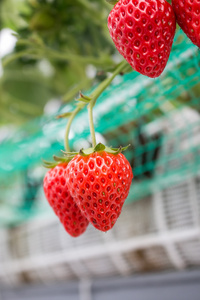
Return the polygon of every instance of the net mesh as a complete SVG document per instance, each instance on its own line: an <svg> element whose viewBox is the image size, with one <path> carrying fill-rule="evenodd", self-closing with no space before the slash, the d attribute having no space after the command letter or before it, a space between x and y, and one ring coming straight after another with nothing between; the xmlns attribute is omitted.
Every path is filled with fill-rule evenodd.
<svg viewBox="0 0 200 300"><path fill-rule="evenodd" d="M113 83L98 99L94 112L95 128L97 132L97 140L115 147L132 144L125 154L133 166L134 179L129 196L126 203L136 201L156 192L180 183L199 174L200 158L200 118L199 113L200 107L199 103L200 97L200 53L197 47L193 45L180 29L176 35L169 61L163 75L156 79L151 79L134 72L116 78ZM42 166L42 158L50 160L53 154L59 154L60 149L64 149L63 140L66 120L55 120L54 116L45 116L34 120L19 129L8 139L1 144L0 154L1 158L0 167L0 225L17 224L34 216L52 214L47 206L42 189L42 180L46 171ZM74 121L70 136L70 146L76 150L90 145L90 139L87 112L86 108L78 114ZM73 110L73 104L67 104L59 113Z"/></svg>

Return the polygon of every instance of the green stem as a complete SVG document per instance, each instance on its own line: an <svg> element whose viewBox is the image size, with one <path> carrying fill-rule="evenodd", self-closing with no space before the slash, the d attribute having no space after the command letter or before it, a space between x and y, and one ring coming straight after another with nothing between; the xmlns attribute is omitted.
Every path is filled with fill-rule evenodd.
<svg viewBox="0 0 200 300"><path fill-rule="evenodd" d="M73 121L75 117L82 108L81 106L77 106L75 110L72 113L68 120L65 132L65 141L64 139L65 148L66 152L70 152L69 139L69 135L70 129L72 122Z"/></svg>
<svg viewBox="0 0 200 300"><path fill-rule="evenodd" d="M92 98L88 105L89 118L90 134L91 132L92 144L94 148L96 145L96 140L94 127L93 114L93 108L98 98L102 93L110 84L115 77L127 66L127 62L126 61L122 61L124 62L121 62L113 73L110 77L105 79L97 88L92 94L91 97Z"/></svg>
<svg viewBox="0 0 200 300"><path fill-rule="evenodd" d="M126 61L122 61L117 67L116 69L111 76L105 79L97 88L92 94L91 96L92 100L91 100L89 105L95 106L96 101L101 94L111 83L116 76L121 72L122 72L127 65L127 63Z"/></svg>
<svg viewBox="0 0 200 300"><path fill-rule="evenodd" d="M88 105L89 119L90 132L92 140L92 146L95 147L96 145L96 139L94 127L93 116L93 107L92 105Z"/></svg>
<svg viewBox="0 0 200 300"><path fill-rule="evenodd" d="M98 98L101 94L110 84L115 77L127 67L127 63L128 62L124 61L118 65L116 69L110 77L105 79L88 98L92 98L91 99L88 105L89 121L91 137L92 137L92 142L94 148L96 145L96 140L94 127L93 116L93 108ZM68 120L65 132L65 148L67 152L70 152L69 141L69 135L70 129L72 122L77 114L88 104L84 102L79 102L76 108L71 114Z"/></svg>
<svg viewBox="0 0 200 300"><path fill-rule="evenodd" d="M28 51L29 50L27 50L15 53L12 54L5 58L2 62L3 69L4 68L5 68L8 64L17 59L23 57L30 57L35 59L39 59L40 57L41 56L32 49Z"/></svg>

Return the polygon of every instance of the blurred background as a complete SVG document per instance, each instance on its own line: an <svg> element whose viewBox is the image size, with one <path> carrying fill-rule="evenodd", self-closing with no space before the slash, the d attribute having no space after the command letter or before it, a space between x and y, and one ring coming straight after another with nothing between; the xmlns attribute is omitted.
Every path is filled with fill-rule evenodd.
<svg viewBox="0 0 200 300"><path fill-rule="evenodd" d="M139 300L170 299L199 299L200 291L200 113L200 52L178 27L169 61L163 74L158 79L150 79L134 71L116 77L112 84L98 99L94 112L95 125L98 140L114 147L132 145L125 153L133 168L134 178L129 196L125 203L121 216L112 230L106 233L101 232L89 226L85 234L75 239L70 237L62 227L45 200L42 183L46 170L42 165L42 159L51 160L53 154L60 154L60 150L65 148L63 142L66 120L56 119L56 115L73 110L75 106L74 98L78 96L79 91L87 93L105 79L122 58L115 49L109 35L107 27L107 17L112 6L102 0L0 0L0 7L0 209L0 300L25 299L58 299L79 299L83 300L104 299L135 299ZM89 146L91 142L86 108L75 117L70 134L70 145L75 151Z"/></svg>

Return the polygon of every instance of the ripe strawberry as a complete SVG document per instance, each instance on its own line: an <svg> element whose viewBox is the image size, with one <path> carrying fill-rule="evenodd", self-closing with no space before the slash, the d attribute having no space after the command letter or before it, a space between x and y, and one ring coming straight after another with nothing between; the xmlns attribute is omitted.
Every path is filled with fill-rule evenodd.
<svg viewBox="0 0 200 300"><path fill-rule="evenodd" d="M78 154L69 162L66 172L67 184L70 193L85 216L93 225L93 226L102 231L107 231L112 228L120 214L124 202L128 195L133 176L130 164L129 163L123 154L112 154L104 151L100 151L85 156Z"/></svg>
<svg viewBox="0 0 200 300"><path fill-rule="evenodd" d="M111 11L108 18L108 28L112 39L117 49L120 53L135 70L144 75L154 78L159 76L163 72L169 57L175 33L176 25L175 16L170 4L164 0L120 0Z"/></svg>
<svg viewBox="0 0 200 300"><path fill-rule="evenodd" d="M63 163L58 165L52 169L51 169L46 173L43 184L45 194L48 201L50 205L53 209L55 213L58 217L66 230L72 237L77 237L84 233L89 223L87 219L83 216L80 210L77 205L72 198L66 185L66 175L67 163Z"/></svg>
<svg viewBox="0 0 200 300"><path fill-rule="evenodd" d="M172 0L172 6L175 13L177 22L182 29L192 42L199 47L200 47L200 1L198 0Z"/></svg>

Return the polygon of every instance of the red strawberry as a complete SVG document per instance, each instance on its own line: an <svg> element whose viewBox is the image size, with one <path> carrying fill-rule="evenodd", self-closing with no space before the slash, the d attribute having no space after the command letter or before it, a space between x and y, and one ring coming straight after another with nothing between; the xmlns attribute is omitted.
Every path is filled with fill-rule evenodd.
<svg viewBox="0 0 200 300"><path fill-rule="evenodd" d="M58 217L66 230L72 237L77 237L84 233L89 223L87 219L83 216L80 210L77 205L72 198L66 185L66 176L67 164L63 163L58 165L52 169L47 172L45 176L43 185L45 194L48 201L50 205L53 209L55 213Z"/></svg>
<svg viewBox="0 0 200 300"><path fill-rule="evenodd" d="M192 42L199 47L200 47L200 1L198 0L172 0L172 6L175 13L177 22L182 29Z"/></svg>
<svg viewBox="0 0 200 300"><path fill-rule="evenodd" d="M175 33L176 25L175 16L171 6L167 1L163 0L120 0L111 11L108 18L108 26L111 37L114 42L116 47L120 53L135 70L144 75L154 78L159 76L163 71L167 63L170 53Z"/></svg>
<svg viewBox="0 0 200 300"><path fill-rule="evenodd" d="M107 231L112 228L120 214L124 202L128 195L133 176L130 164L129 163L123 154L112 154L104 151L95 152L86 156L83 156L79 154L74 157L69 163L66 172L67 183L70 193L85 216L93 225L93 226L102 231Z"/></svg>

